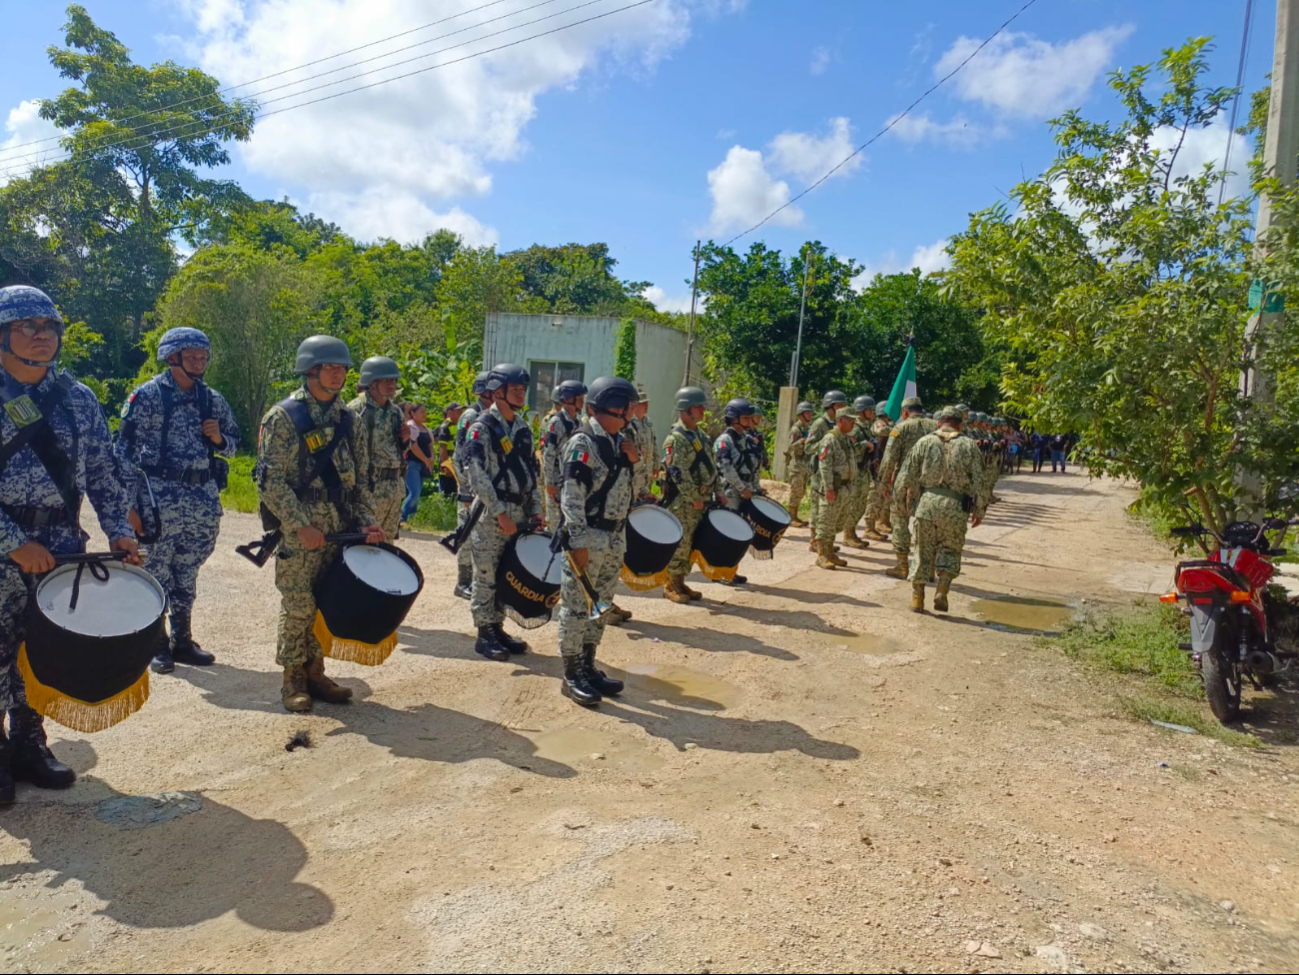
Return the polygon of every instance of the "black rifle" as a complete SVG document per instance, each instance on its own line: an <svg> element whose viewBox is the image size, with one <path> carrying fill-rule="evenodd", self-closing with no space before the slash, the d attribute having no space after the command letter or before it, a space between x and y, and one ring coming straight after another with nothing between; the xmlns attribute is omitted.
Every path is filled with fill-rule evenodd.
<svg viewBox="0 0 1299 975"><path fill-rule="evenodd" d="M475 500L464 523L451 533L438 538L438 543L454 555L458 553L470 536L485 510L482 501Z"/></svg>
<svg viewBox="0 0 1299 975"><path fill-rule="evenodd" d="M236 552L246 558L259 568L264 567L274 554L284 535L279 528L266 534L260 539L236 547ZM365 542L369 536L365 532L345 532L325 535L325 541L329 544L348 544Z"/></svg>

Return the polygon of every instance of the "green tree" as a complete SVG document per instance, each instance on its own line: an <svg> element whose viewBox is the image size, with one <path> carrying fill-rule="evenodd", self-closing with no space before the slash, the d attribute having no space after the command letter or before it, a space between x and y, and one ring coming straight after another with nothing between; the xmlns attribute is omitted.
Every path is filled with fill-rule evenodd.
<svg viewBox="0 0 1299 975"><path fill-rule="evenodd" d="M634 318L628 317L622 320L618 332L615 345L615 376L634 382L636 377L637 357L637 336L638 324Z"/></svg>
<svg viewBox="0 0 1299 975"><path fill-rule="evenodd" d="M610 256L607 243L583 245L571 243L557 248L534 243L530 248L505 254L522 272L522 288L527 295L539 300L541 310L552 313L610 316L628 314L658 316L657 310L640 294L650 283L620 280L612 272L618 262Z"/></svg>
<svg viewBox="0 0 1299 975"><path fill-rule="evenodd" d="M522 271L514 261L497 254L495 247L466 247L457 251L445 268L435 290L437 303L457 335L481 341L487 314L517 311L545 311L535 302L525 300Z"/></svg>

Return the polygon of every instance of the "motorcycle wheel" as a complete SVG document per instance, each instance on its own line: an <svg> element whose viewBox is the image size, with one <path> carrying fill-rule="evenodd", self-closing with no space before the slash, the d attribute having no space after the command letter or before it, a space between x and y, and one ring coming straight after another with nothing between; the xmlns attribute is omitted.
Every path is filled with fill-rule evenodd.
<svg viewBox="0 0 1299 975"><path fill-rule="evenodd" d="M1224 631L1220 630L1212 648L1201 656L1202 677L1208 701L1216 719L1225 724L1234 721L1240 716L1241 678L1238 670L1228 662L1229 649L1224 647Z"/></svg>

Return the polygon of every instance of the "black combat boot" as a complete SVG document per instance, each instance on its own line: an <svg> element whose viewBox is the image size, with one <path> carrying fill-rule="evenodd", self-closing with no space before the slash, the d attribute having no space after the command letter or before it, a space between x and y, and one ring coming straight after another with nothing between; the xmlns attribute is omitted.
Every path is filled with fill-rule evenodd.
<svg viewBox="0 0 1299 975"><path fill-rule="evenodd" d="M175 671L175 663L170 641L165 631L160 633L155 648L155 655L150 667L153 672L160 674L169 674Z"/></svg>
<svg viewBox="0 0 1299 975"><path fill-rule="evenodd" d="M9 711L11 748L12 756L11 762L12 776L15 780L28 782L41 788L58 789L70 787L75 781L75 772L55 758L48 747L42 716L28 706L23 705Z"/></svg>
<svg viewBox="0 0 1299 975"><path fill-rule="evenodd" d="M500 644L504 646L510 654L514 654L518 655L527 653L530 648L527 642L511 636L505 632L501 624L496 624L495 629L496 635Z"/></svg>
<svg viewBox="0 0 1299 975"><path fill-rule="evenodd" d="M215 655L202 649L193 639L191 633L191 619L189 613L184 614L174 614L171 619L171 632L170 645L171 655L175 662L197 666L208 666L215 662Z"/></svg>
<svg viewBox="0 0 1299 975"><path fill-rule="evenodd" d="M598 704L602 699L599 691L592 683L584 665L584 655L563 656L564 666L564 675L561 693L578 705L585 707L592 707Z"/></svg>
<svg viewBox="0 0 1299 975"><path fill-rule="evenodd" d="M472 598L472 570L458 569L458 574L457 583L454 590L454 596L468 600Z"/></svg>
<svg viewBox="0 0 1299 975"><path fill-rule="evenodd" d="M500 641L498 635L498 628L493 626L487 626L478 628L478 635L475 647L475 652L487 659L500 662L508 661L510 657L509 651Z"/></svg>
<svg viewBox="0 0 1299 975"><path fill-rule="evenodd" d="M11 744L5 734L2 720L0 720L0 807L11 805L15 800L15 783L11 769L12 754L13 750Z"/></svg>
<svg viewBox="0 0 1299 975"><path fill-rule="evenodd" d="M587 644L583 646L582 661L589 683L595 687L602 696L616 696L622 693L625 686L623 681L609 678L603 671L596 668L595 663L596 646L592 644Z"/></svg>

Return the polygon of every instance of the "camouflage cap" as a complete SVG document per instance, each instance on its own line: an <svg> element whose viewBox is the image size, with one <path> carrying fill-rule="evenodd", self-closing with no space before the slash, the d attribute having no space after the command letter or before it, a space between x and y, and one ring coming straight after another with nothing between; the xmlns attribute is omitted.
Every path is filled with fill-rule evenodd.
<svg viewBox="0 0 1299 975"><path fill-rule="evenodd" d="M964 422L964 413L959 406L948 406L939 410L936 415L936 419L940 421L955 422Z"/></svg>
<svg viewBox="0 0 1299 975"><path fill-rule="evenodd" d="M901 404L901 408L909 410L918 410L922 408L922 402L919 396L911 396L904 399Z"/></svg>

